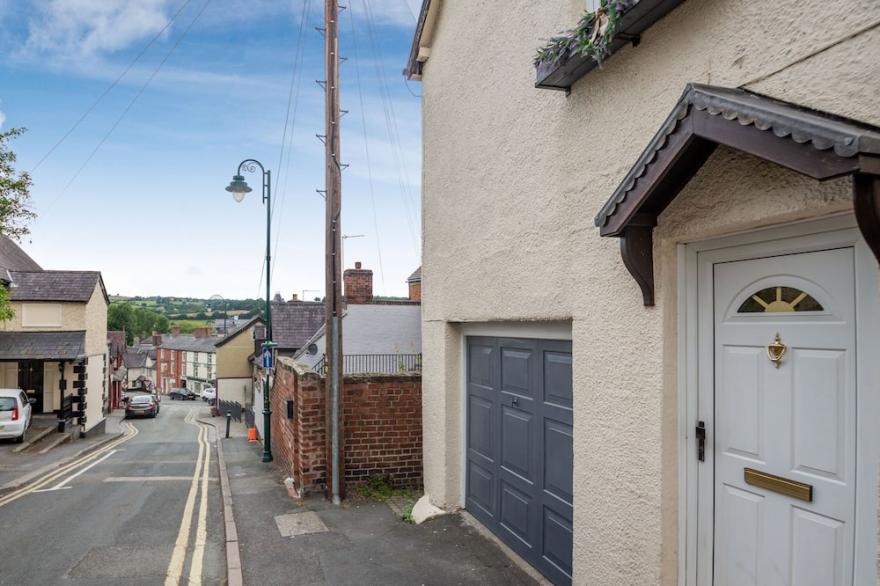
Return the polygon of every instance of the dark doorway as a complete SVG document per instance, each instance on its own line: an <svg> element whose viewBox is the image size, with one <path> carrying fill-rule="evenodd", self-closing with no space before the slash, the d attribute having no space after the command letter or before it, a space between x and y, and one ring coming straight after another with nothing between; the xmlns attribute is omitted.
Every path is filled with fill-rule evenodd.
<svg viewBox="0 0 880 586"><path fill-rule="evenodd" d="M42 361L33 360L19 361L18 386L26 392L29 399L35 399L36 401L33 406L33 413L39 414L44 412L44 370Z"/></svg>

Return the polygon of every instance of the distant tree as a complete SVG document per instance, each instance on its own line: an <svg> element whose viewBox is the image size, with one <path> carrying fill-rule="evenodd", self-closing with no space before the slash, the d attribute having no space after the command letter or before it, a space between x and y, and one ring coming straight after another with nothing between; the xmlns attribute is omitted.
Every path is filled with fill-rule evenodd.
<svg viewBox="0 0 880 586"><path fill-rule="evenodd" d="M170 323L167 317L163 315L158 315L156 322L155 328L161 333L168 333L170 330Z"/></svg>

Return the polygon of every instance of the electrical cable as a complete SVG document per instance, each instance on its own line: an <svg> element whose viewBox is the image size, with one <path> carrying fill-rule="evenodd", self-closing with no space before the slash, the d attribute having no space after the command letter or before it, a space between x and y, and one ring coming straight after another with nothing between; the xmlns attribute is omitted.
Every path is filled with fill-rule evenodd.
<svg viewBox="0 0 880 586"><path fill-rule="evenodd" d="M290 132L282 134L282 148L279 156L278 173L276 180L276 188L281 182L280 197L280 206L278 218L275 226L276 234L273 250L273 257L277 258L277 252L280 240L281 226L286 198L288 181L290 176L290 165L296 125L300 93L302 82L302 68L304 56L303 44L304 36L304 25L310 17L311 0L305 0L301 17L294 60L294 66L291 76L291 83L289 93L285 128L290 118ZM287 137L286 158L282 164L285 152L285 134ZM270 277L273 278L277 262L273 265ZM294 94L294 79L296 81ZM293 110L291 116L291 101ZM280 182L283 174L284 180Z"/></svg>
<svg viewBox="0 0 880 586"><path fill-rule="evenodd" d="M357 83L360 107L368 180L369 189L375 235L376 235L377 251L381 282L384 291L385 286L380 237L375 199L375 193L372 173L372 169L368 135L367 130L364 98L361 80L359 50L352 11L350 10L349 15L351 35L352 37L356 79Z"/></svg>
<svg viewBox="0 0 880 586"><path fill-rule="evenodd" d="M410 233L416 253L420 256L420 245L414 226L418 224L418 212L411 210L413 197L408 187L409 183L401 147L399 130L396 123L396 113L394 109L388 84L379 57L380 53L376 39L375 26L371 8L368 0L364 0L364 5L369 39L380 87L380 91L388 136L398 173L398 180L401 190L401 196Z"/></svg>
<svg viewBox="0 0 880 586"><path fill-rule="evenodd" d="M166 23L150 40L111 84L98 97L85 111L70 128L43 156L31 169L29 173L33 173L79 126L88 116L118 84L149 49L176 20L186 7L190 4L192 0L185 0L178 10L175 13Z"/></svg>
<svg viewBox="0 0 880 586"><path fill-rule="evenodd" d="M206 0L199 11L183 32L178 38L152 73L138 91L132 98L110 128L104 135L83 163L74 174L59 194L52 201L43 213L44 216L52 207L66 192L111 135L162 68L204 12L212 0Z"/></svg>

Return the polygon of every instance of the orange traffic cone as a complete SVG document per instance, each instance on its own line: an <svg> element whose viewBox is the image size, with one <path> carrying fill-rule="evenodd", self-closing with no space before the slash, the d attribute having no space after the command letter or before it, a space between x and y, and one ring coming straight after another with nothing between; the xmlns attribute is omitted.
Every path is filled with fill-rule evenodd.
<svg viewBox="0 0 880 586"><path fill-rule="evenodd" d="M257 431L255 427L251 427L249 428L248 429L248 435L247 437L249 442L256 442L257 440Z"/></svg>

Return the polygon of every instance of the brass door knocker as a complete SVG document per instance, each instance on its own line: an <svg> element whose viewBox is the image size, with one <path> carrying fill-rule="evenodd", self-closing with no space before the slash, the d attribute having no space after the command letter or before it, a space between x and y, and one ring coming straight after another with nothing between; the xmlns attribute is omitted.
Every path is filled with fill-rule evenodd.
<svg viewBox="0 0 880 586"><path fill-rule="evenodd" d="M787 345L783 344L779 333L776 333L774 341L768 345L767 350L769 360L773 363L776 368L778 369L787 349Z"/></svg>

